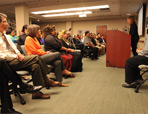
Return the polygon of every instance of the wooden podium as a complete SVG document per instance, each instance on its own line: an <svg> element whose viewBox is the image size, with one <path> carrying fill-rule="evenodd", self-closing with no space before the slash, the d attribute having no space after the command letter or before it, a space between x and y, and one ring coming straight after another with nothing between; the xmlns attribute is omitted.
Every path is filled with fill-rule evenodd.
<svg viewBox="0 0 148 114"><path fill-rule="evenodd" d="M125 67L125 63L128 58L130 58L131 52L131 37L130 35L125 33L118 30L108 30L107 33L107 46L106 61L106 66L109 67L119 67L123 68Z"/></svg>

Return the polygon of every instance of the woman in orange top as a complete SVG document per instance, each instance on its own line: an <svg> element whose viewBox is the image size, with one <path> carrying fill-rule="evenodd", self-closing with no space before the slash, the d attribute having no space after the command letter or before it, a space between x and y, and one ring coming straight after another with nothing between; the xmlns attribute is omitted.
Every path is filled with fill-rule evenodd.
<svg viewBox="0 0 148 114"><path fill-rule="evenodd" d="M28 35L28 36L25 41L25 48L28 55L38 55L47 63L45 64L52 65L54 66L54 70L56 77L57 81L62 82L62 74L67 75L71 75L72 73L66 70L64 66L59 52L54 53L50 52L46 52L40 48L42 47L41 46L36 38L36 35L37 37L39 33L40 35L40 27L37 25L30 25L27 27ZM66 84L60 83L62 87L63 86L69 86Z"/></svg>

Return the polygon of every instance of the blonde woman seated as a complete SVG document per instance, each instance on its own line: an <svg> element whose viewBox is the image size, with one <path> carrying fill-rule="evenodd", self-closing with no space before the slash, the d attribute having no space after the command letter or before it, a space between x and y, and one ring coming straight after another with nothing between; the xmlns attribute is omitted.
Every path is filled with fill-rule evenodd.
<svg viewBox="0 0 148 114"><path fill-rule="evenodd" d="M36 38L38 35L39 33L40 35L40 27L37 25L29 25L27 28L28 36L25 41L25 48L28 55L38 55L40 56L42 60L44 60L46 64L51 65L55 66L54 67L54 71L56 76L56 80L60 82L60 83L57 84L60 86L66 87L68 86L67 84L63 84L62 81L62 73L68 75L69 75L69 72L66 70L65 69L61 61L61 58L59 53L58 52L54 53L50 52L45 52L45 51L41 49L41 45L40 44Z"/></svg>
<svg viewBox="0 0 148 114"><path fill-rule="evenodd" d="M83 67L82 61L82 57L80 52L76 52L70 44L70 42L68 40L68 36L66 31L62 31L59 35L58 37L60 38L62 46L69 49L71 51L68 51L68 55L69 54L73 56L73 65L71 69L72 72L82 72L82 65Z"/></svg>

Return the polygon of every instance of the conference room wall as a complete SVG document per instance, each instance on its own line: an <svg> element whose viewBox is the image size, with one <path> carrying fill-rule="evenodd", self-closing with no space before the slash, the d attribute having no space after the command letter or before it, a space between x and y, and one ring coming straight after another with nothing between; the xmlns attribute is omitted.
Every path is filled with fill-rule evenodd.
<svg viewBox="0 0 148 114"><path fill-rule="evenodd" d="M82 30L84 33L86 30L90 30L92 33L96 33L96 26L99 25L107 25L107 30L110 30L117 29L121 31L123 31L123 29L125 26L129 26L128 25L126 21L126 18L122 18L124 19L107 19L99 20L87 21L83 21L73 22L73 34L77 34L79 30Z"/></svg>
<svg viewBox="0 0 148 114"><path fill-rule="evenodd" d="M38 24L42 30L44 26L45 27L47 25L55 25L56 27L56 31L59 32L62 30L65 30L66 28L66 22L58 22L54 23L42 23Z"/></svg>
<svg viewBox="0 0 148 114"><path fill-rule="evenodd" d="M128 26L129 27L126 21L126 18L122 18L120 19L107 19L97 20L81 21L76 21L72 22L72 34L77 34L79 30L80 31L83 31L83 33L87 30L89 30L94 33L96 33L96 26L99 25L107 25L108 29L108 30L117 29L121 31L122 31L125 26ZM42 28L48 24L51 25L55 25L58 33L60 31L66 29L66 22L56 22L54 23L41 23L39 24L41 27Z"/></svg>

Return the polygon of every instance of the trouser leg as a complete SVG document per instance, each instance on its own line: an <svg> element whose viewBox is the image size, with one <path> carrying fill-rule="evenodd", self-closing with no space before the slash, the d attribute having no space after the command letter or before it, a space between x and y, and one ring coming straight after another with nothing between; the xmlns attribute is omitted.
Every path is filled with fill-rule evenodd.
<svg viewBox="0 0 148 114"><path fill-rule="evenodd" d="M63 62L63 61L59 52L55 52L53 53L40 56L45 62L46 64L51 65L55 62L53 61L60 60L61 62L61 69L62 71L66 69L65 68Z"/></svg>
<svg viewBox="0 0 148 114"><path fill-rule="evenodd" d="M13 84L17 85L21 85L22 83L22 81L19 75L13 70L12 69L7 63L5 60L1 60L3 61L0 61L0 67L1 65L0 70L1 68L2 72L5 72L8 79L12 82L13 82Z"/></svg>
<svg viewBox="0 0 148 114"><path fill-rule="evenodd" d="M3 109L8 109L9 107L9 109L13 108L13 106L9 91L8 83L8 79L5 77L7 76L2 73L0 73L0 78L1 76L0 83L0 89L1 103L2 106L0 107Z"/></svg>
<svg viewBox="0 0 148 114"><path fill-rule="evenodd" d="M62 78L61 67L61 62L62 61L58 60L54 62L55 69L54 70L57 81L62 82Z"/></svg>
<svg viewBox="0 0 148 114"><path fill-rule="evenodd" d="M143 56L136 56L134 57L133 57L129 59L126 61L125 70L125 82L129 84L137 80L138 79L142 78L140 75L140 71L138 67L139 65L143 64L144 65L148 65L148 58Z"/></svg>
<svg viewBox="0 0 148 114"><path fill-rule="evenodd" d="M50 54L42 55L41 58L43 60L47 63L45 64L52 65L53 65L55 69L54 69L57 80L61 82L62 81L62 77L61 64L63 61L61 61L60 57L61 59L60 53L54 53Z"/></svg>
<svg viewBox="0 0 148 114"><path fill-rule="evenodd" d="M94 47L92 48L93 50L93 54L94 58L97 58L98 56L98 48Z"/></svg>
<svg viewBox="0 0 148 114"><path fill-rule="evenodd" d="M134 56L137 56L139 54L135 51L137 50L137 46L138 40L132 40L131 44L132 50Z"/></svg>
<svg viewBox="0 0 148 114"><path fill-rule="evenodd" d="M47 75L46 77L47 71L48 70L46 64L42 62L38 56L26 56L23 61L20 61L16 59L14 59L10 61L8 59L8 62L13 69L16 70L28 70L32 72L33 85L34 84L36 86L40 85L44 86L45 81L47 81Z"/></svg>

